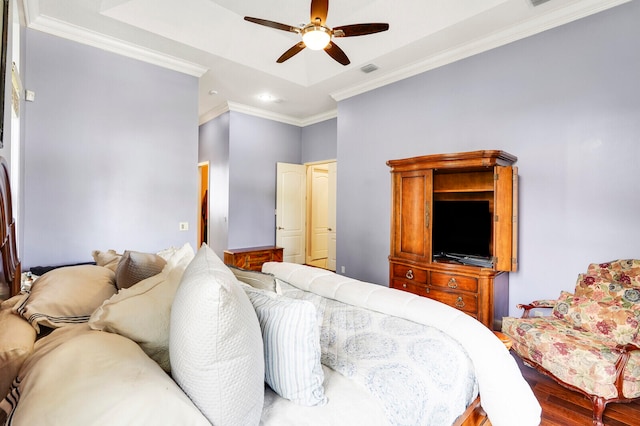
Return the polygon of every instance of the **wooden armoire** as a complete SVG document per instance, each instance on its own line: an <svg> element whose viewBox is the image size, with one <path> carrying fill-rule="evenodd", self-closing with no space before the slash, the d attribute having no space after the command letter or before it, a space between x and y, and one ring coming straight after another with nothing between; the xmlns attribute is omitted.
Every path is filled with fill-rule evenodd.
<svg viewBox="0 0 640 426"><path fill-rule="evenodd" d="M493 150L431 155L388 161L392 179L392 202L390 256L390 287L403 290L434 299L456 308L477 319L489 328L499 330L503 316L508 316L508 272L517 270L517 168L513 166L518 158L506 152ZM464 253L464 249L480 251L481 257L476 253ZM445 246L453 253L436 251ZM462 253L456 253L458 247Z"/></svg>

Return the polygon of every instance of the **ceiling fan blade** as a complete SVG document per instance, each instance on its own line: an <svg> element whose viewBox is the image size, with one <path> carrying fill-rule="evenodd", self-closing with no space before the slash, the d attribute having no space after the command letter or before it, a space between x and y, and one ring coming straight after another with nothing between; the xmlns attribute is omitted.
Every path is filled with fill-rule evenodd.
<svg viewBox="0 0 640 426"><path fill-rule="evenodd" d="M244 20L261 25L276 29L291 32L298 33L300 32L300 28L268 20L257 18L245 16Z"/></svg>
<svg viewBox="0 0 640 426"><path fill-rule="evenodd" d="M277 63L281 63L289 59L301 51L306 47L304 43L302 41L293 46L284 53L277 59Z"/></svg>
<svg viewBox="0 0 640 426"><path fill-rule="evenodd" d="M368 23L364 24L357 24L341 26L333 28L333 35L336 37L346 37L366 35L385 31L389 29L389 24L385 23Z"/></svg>
<svg viewBox="0 0 640 426"><path fill-rule="evenodd" d="M326 20L328 12L329 2L328 0L311 0L311 6L310 23L316 23L316 19L320 19L320 24L323 24Z"/></svg>
<svg viewBox="0 0 640 426"><path fill-rule="evenodd" d="M338 47L334 42L330 42L324 50L335 60L341 64L347 66L350 62L350 61L342 49Z"/></svg>

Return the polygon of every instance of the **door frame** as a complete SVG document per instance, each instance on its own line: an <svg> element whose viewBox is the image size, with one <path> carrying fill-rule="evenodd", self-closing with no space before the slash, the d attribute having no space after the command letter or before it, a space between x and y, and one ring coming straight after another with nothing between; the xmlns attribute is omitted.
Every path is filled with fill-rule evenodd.
<svg viewBox="0 0 640 426"><path fill-rule="evenodd" d="M337 164L337 160L332 159L305 163L307 179L306 204L306 208L307 214L305 228L306 241L305 248L305 260L307 264L335 271L335 261L331 263L331 248L325 260L313 261L311 254L313 250L312 246L313 240L312 235L313 231L312 218L312 186L313 182L310 178L312 172L312 168L319 165L326 166L329 172L331 168L330 164ZM335 244L335 225L329 224L330 229L327 236L328 240L327 245ZM327 208L335 207L335 199L333 204L328 198L327 203ZM329 212L329 217L335 218L335 212ZM329 183L329 197L331 197L331 186Z"/></svg>
<svg viewBox="0 0 640 426"><path fill-rule="evenodd" d="M209 161L206 161L198 163L198 174L199 178L198 191L198 211L199 211L197 224L198 226L198 248L204 243L208 243L210 235L209 236L210 225L209 227L210 217L209 213L210 209L210 165ZM206 200L204 199L206 193Z"/></svg>

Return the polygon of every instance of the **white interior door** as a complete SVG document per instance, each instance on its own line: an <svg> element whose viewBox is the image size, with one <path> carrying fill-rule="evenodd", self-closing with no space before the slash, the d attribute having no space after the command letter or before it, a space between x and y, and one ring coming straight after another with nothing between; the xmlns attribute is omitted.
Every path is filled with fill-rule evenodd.
<svg viewBox="0 0 640 426"><path fill-rule="evenodd" d="M311 202L308 214L309 219L308 223L310 234L309 249L307 255L307 263L323 267L327 267L329 222L328 213L328 169L326 164L314 165L308 167L308 183L310 183L308 193Z"/></svg>
<svg viewBox="0 0 640 426"><path fill-rule="evenodd" d="M302 264L305 260L305 249L306 185L306 166L286 163L277 163L276 224L276 245L283 248L283 261Z"/></svg>
<svg viewBox="0 0 640 426"><path fill-rule="evenodd" d="M328 164L328 208L327 206L328 214L328 251L327 268L332 271L336 271L336 204L337 182L337 162L332 162Z"/></svg>

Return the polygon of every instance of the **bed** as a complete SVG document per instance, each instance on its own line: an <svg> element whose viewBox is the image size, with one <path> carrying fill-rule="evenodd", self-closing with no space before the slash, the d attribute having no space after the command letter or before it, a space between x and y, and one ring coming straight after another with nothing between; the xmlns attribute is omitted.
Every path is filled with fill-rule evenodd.
<svg viewBox="0 0 640 426"><path fill-rule="evenodd" d="M3 276L14 296L0 305L0 394L0 416L7 425L63 424L324 425L514 425L539 425L541 408L505 347L495 335L475 320L443 304L403 292L341 276L325 270L290 263L270 262L263 265L263 273L227 267L206 244L196 250L187 244L153 253L93 251L94 264L56 268L35 279L28 292L20 292L19 263L15 248L15 225L10 215L11 198L6 163L0 160L5 178L0 181Z"/></svg>

